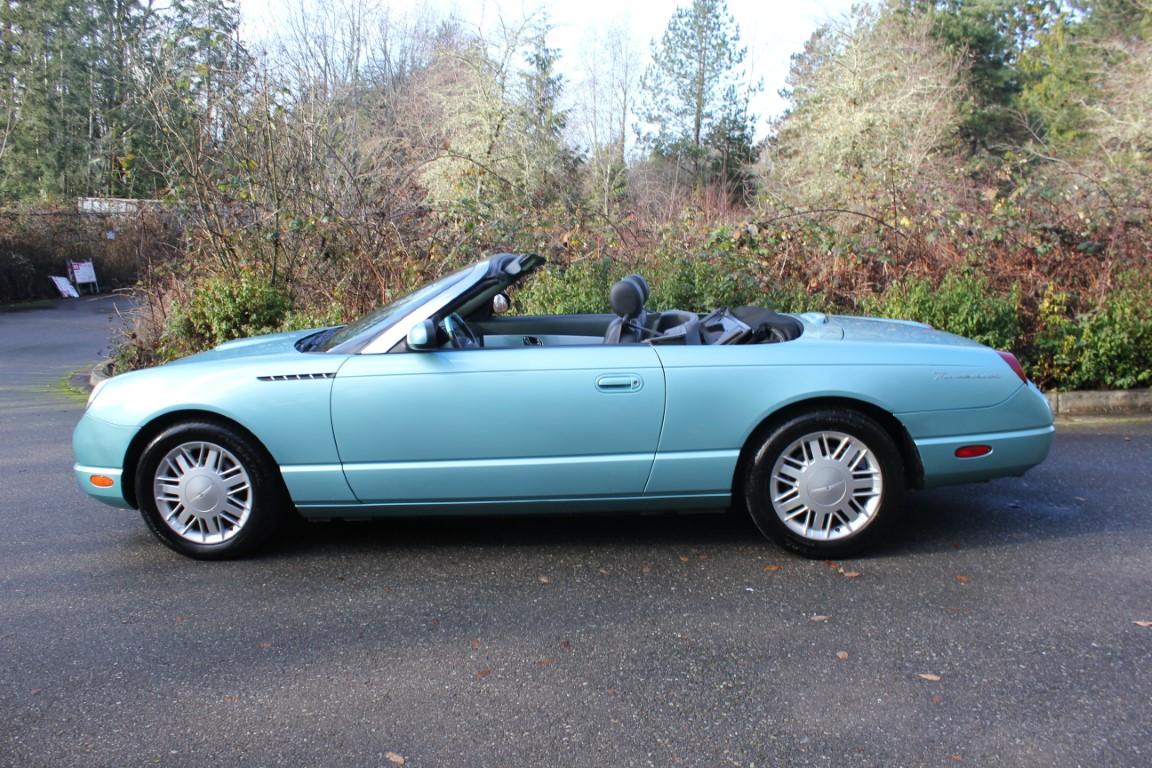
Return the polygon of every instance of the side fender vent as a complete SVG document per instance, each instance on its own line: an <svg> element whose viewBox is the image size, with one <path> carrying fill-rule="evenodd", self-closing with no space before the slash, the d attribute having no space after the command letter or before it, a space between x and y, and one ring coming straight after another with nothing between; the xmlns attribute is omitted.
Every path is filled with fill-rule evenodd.
<svg viewBox="0 0 1152 768"><path fill-rule="evenodd" d="M330 372L326 373L290 374L257 376L258 380L263 381L302 381L307 380L330 379L335 377L335 372Z"/></svg>

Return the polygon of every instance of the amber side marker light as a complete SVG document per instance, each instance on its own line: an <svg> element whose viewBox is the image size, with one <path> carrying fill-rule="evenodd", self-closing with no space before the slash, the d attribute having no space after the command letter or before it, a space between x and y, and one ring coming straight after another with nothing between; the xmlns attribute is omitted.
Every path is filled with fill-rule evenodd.
<svg viewBox="0 0 1152 768"><path fill-rule="evenodd" d="M90 482L94 487L107 488L114 486L114 480L109 477L101 475L92 475L89 479Z"/></svg>
<svg viewBox="0 0 1152 768"><path fill-rule="evenodd" d="M976 458L988 455L992 452L992 447L987 445L970 445L961 447L956 449L955 454L956 458L965 459Z"/></svg>

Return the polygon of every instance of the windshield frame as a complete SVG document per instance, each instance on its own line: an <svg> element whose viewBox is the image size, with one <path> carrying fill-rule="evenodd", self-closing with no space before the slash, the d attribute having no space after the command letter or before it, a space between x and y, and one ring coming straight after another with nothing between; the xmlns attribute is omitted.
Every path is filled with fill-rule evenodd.
<svg viewBox="0 0 1152 768"><path fill-rule="evenodd" d="M430 315L466 291L488 270L488 260L455 271L421 287L386 305L377 309L338 331L317 351L341 354L370 353L377 351L387 351L401 338L405 337L412 324Z"/></svg>

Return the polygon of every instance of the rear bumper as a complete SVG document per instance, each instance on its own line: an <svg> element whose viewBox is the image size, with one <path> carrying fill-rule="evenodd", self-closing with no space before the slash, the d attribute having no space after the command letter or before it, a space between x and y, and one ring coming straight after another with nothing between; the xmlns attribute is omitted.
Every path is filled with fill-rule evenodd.
<svg viewBox="0 0 1152 768"><path fill-rule="evenodd" d="M999 477L1018 476L1040 463L1047 457L1055 430L1053 426L1025 430L924 439L914 441L919 452L924 470L924 487L931 487L952 484L983 481ZM992 449L990 453L976 458L957 458L955 453L958 448L970 445L986 445Z"/></svg>

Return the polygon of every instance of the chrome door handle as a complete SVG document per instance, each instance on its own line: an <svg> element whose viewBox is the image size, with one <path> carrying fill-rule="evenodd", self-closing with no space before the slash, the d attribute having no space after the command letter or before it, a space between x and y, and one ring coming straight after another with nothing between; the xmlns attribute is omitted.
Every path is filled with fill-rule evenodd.
<svg viewBox="0 0 1152 768"><path fill-rule="evenodd" d="M642 387L642 380L637 374L615 374L600 376L596 381L596 386L600 391L609 392L632 392L639 391Z"/></svg>

